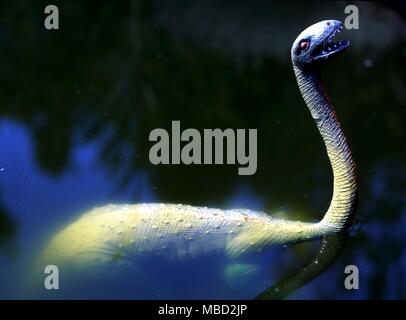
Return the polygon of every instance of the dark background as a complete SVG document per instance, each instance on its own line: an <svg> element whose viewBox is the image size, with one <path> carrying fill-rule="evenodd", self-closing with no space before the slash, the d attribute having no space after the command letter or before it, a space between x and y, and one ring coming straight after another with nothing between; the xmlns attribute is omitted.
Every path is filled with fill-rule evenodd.
<svg viewBox="0 0 406 320"><path fill-rule="evenodd" d="M297 35L310 24L326 19L345 20L344 7L354 2L226 1L82 1L54 2L60 10L60 31L47 31L43 26L45 3L27 0L0 3L0 281L5 281L25 256L35 256L43 241L77 214L94 206L114 202L169 202L225 208L240 207L263 210L280 217L313 221L320 219L328 207L332 185L332 174L322 141L299 93L290 62L290 47ZM361 229L352 235L345 251L332 268L308 285L293 294L292 298L406 298L406 180L405 119L406 115L405 64L405 2L384 3L362 2L356 3L360 12L360 30L343 31L342 36L352 41L350 49L326 68L325 82L357 162L360 196L356 219ZM172 120L180 120L183 128L258 128L258 170L254 176L237 176L237 166L194 165L152 166L148 159L150 130L159 127L169 129ZM346 291L343 286L343 270L347 264L356 264L360 270L360 291ZM0 289L0 297L9 297L9 288L4 284Z"/></svg>

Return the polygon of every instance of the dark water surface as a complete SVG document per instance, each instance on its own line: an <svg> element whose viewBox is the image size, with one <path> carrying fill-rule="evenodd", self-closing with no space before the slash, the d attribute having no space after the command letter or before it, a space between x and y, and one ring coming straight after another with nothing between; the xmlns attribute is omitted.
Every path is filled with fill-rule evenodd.
<svg viewBox="0 0 406 320"><path fill-rule="evenodd" d="M16 1L0 7L0 298L25 297L20 285L44 245L54 233L92 207L112 203L167 202L219 208L246 208L268 212L283 218L313 221L320 219L328 207L332 188L332 174L322 141L299 93L290 62L290 47L297 35L311 23L331 18L345 20L345 2L307 3L224 1L124 1L119 5L109 1L56 2L61 14L60 31L46 31L43 26L45 4L29 1ZM406 161L405 7L372 3L360 3L360 30L344 31L343 36L351 41L351 48L327 67L325 82L357 162L360 195L356 218L359 230L351 233L344 251L329 269L308 284L290 294L289 298L312 299L331 299L406 298ZM254 176L239 176L234 165L190 165L154 166L149 163L148 153L152 143L148 141L149 132L155 128L170 128L171 120L180 120L183 128L258 128L258 170ZM143 283L136 297L157 298L207 297L222 298L253 298L268 286L296 270L316 254L321 241L307 244L278 248L266 262L267 273L253 283L237 283L235 288L201 279L193 285L194 290L179 291L166 282L164 276L155 281L155 291ZM355 264L360 270L360 289L349 291L344 288L344 267ZM217 261L192 262L188 270L206 266L215 274ZM186 270L167 267L173 276Z"/></svg>

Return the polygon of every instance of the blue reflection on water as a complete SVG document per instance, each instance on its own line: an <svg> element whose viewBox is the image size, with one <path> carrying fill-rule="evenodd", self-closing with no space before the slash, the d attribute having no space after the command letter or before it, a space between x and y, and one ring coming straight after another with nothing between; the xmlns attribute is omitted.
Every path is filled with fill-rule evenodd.
<svg viewBox="0 0 406 320"><path fill-rule="evenodd" d="M54 177L42 171L36 164L30 137L26 130L17 123L3 119L0 123L0 143L1 149L0 170L0 199L3 205L18 222L18 254L16 258L0 255L1 270L0 275L0 298L22 297L18 283L49 237L62 227L76 218L81 213L95 206L110 203L122 203L153 202L157 200L146 172L138 171L131 182L123 187L118 185L98 160L100 141L96 140L83 145L77 145L72 154L69 167L59 177ZM301 289L293 293L289 298L310 299L328 298L357 299L369 298L374 287L382 283L386 286L384 298L398 298L404 296L406 285L406 251L405 247L406 205L401 216L402 220L394 224L390 221L370 222L363 228L362 233L367 238L365 245L356 245L361 236L357 234L351 238L347 251L329 270ZM251 298L265 286L277 280L277 276L287 275L285 270L292 270L301 264L297 262L298 252L290 248L281 251L269 253L256 262L263 266L261 274L248 285L242 282L238 288L219 286L217 282L209 282L202 278L191 287L172 291L165 288L165 277L157 278L163 289L159 296L156 290L144 290L139 297L176 298L203 298L210 293L212 298ZM229 201L229 207L245 207L259 210L263 209L264 200L243 184ZM374 201L364 205L373 213L379 200L391 198L390 190L385 186L385 171L376 171L371 187ZM344 267L349 264L356 264L360 272L360 290L344 290ZM202 273L211 274L215 279L215 271L221 269L221 259L212 257L205 261L190 261L189 270L198 270L203 265L212 267L201 269ZM376 248L376 257L367 254L366 247ZM176 278L176 268L168 266L169 273ZM126 292L124 281L120 297L125 297ZM312 244L308 248L314 251L318 244ZM394 246L398 246L397 254L391 253ZM188 276L192 279L194 272ZM200 288L193 292L192 288Z"/></svg>
<svg viewBox="0 0 406 320"><path fill-rule="evenodd" d="M18 255L16 260L8 260L3 256L0 261L5 266L1 275L2 287L0 297L25 297L20 291L19 282L25 275L48 238L59 229L78 217L78 214L95 206L114 203L154 202L153 188L150 184L145 173L139 172L125 188L116 188L115 182L99 163L97 158L99 147L97 141L84 145L77 146L74 150L69 167L61 176L55 177L49 176L36 166L29 134L20 125L3 119L0 126L0 143L4 157L1 163L3 169L0 184L4 206L19 220ZM254 278L249 276L250 282L236 281L231 285L218 285L227 267L224 257L212 256L196 261L192 260L180 266L166 264L165 268L166 272L149 277L155 285L147 287L135 279L132 280L144 289L131 297L146 298L203 298L209 296L215 298L249 298L260 292L270 281L271 274L269 261L273 255L269 251L261 258L255 257L244 264L256 264L260 267ZM230 201L233 206L252 206L260 208L262 202L246 189L242 188ZM118 286L122 289L117 294L108 296L125 298L132 291L128 284L134 272L132 268L125 270L121 269L121 283L115 276L114 287ZM177 277L176 272L185 282L186 286L165 286L167 278L172 281ZM97 287L93 286L90 291L83 290L83 296L106 297ZM159 261L150 261L144 270L154 270L155 265L160 266ZM45 297L69 297L60 293ZM202 277L196 277L197 273Z"/></svg>
<svg viewBox="0 0 406 320"><path fill-rule="evenodd" d="M1 159L0 167L4 168L0 173L0 198L7 210L17 219L19 227L18 234L18 256L15 260L0 255L0 261L2 268L0 278L3 285L0 291L0 296L8 297L7 286L12 291L15 286L12 282L20 267L24 270L23 265L29 265L49 237L59 229L77 217L79 213L84 212L95 206L110 203L145 202L154 200L153 190L144 172L139 172L127 186L122 188L117 188L114 182L105 170L99 163L97 158L99 146L97 141L74 148L69 168L61 175L57 177L53 177L45 173L36 165L30 136L23 127L13 121L4 120L0 121L0 133Z"/></svg>
<svg viewBox="0 0 406 320"><path fill-rule="evenodd" d="M1 165L4 169L0 180L2 196L6 206L22 222L21 229L22 242L33 236L30 232L40 233L51 228L56 225L64 225L67 221L76 216L78 212L85 211L92 207L112 202L118 203L152 201L154 200L153 188L149 184L148 180L143 172L136 174L132 182L123 188L117 188L109 175L98 161L98 145L97 141L84 145L77 146L74 150L69 168L61 176L51 177L36 166L30 137L22 127L10 121L2 121L0 125L0 143L4 156Z"/></svg>

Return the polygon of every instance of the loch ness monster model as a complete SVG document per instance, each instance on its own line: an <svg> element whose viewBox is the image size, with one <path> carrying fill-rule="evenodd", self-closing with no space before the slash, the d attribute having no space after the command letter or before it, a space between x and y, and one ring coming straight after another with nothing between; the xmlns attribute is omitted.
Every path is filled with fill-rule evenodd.
<svg viewBox="0 0 406 320"><path fill-rule="evenodd" d="M117 258L117 252L123 252L133 258L156 251L165 256L181 260L190 256L213 252L223 252L230 260L230 264L236 258L256 252L276 244L286 244L312 240L338 233L350 226L355 209L357 194L355 166L347 141L338 121L321 79L321 70L332 58L346 49L349 45L348 41L333 42L333 38L342 28L342 22L334 20L326 20L315 24L304 30L294 42L291 51L291 58L299 89L323 139L331 165L334 178L331 204L321 221L314 223L276 219L265 213L244 209L236 209L226 210L177 204L131 204L109 205L96 208L84 214L55 235L50 241L41 258L44 263L60 265L74 261L79 265L91 267L108 263ZM100 252L103 254L86 254L92 252Z"/></svg>

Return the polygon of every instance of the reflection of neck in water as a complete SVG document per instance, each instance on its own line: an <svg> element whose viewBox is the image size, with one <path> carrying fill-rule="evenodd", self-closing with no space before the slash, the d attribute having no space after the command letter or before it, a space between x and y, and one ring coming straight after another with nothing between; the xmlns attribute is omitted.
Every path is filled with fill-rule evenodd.
<svg viewBox="0 0 406 320"><path fill-rule="evenodd" d="M273 244L278 244L305 241L340 232L347 226L354 211L356 190L354 166L348 145L320 79L319 70L322 64L336 54L345 48L339 44L334 50L325 48L334 34L341 28L341 23L333 20L319 22L305 30L294 43L292 49L292 61L300 90L324 141L334 174L334 191L331 205L320 223L309 223L274 219L263 213L244 209L222 210L181 205L163 204L115 205L95 209L79 218L55 236L50 243L41 261L46 264L59 264L63 262L76 262L83 266L92 266L120 261L129 256L133 258L139 255L156 254L160 256L180 258L213 252L224 252L230 259L259 251Z"/></svg>
<svg viewBox="0 0 406 320"><path fill-rule="evenodd" d="M343 232L335 235L323 238L320 250L319 250L314 258L309 262L303 265L300 269L284 278L257 296L256 299L263 300L283 299L284 298L296 290L302 287L317 277L331 266L335 262L342 252L346 244L348 237L348 232Z"/></svg>

